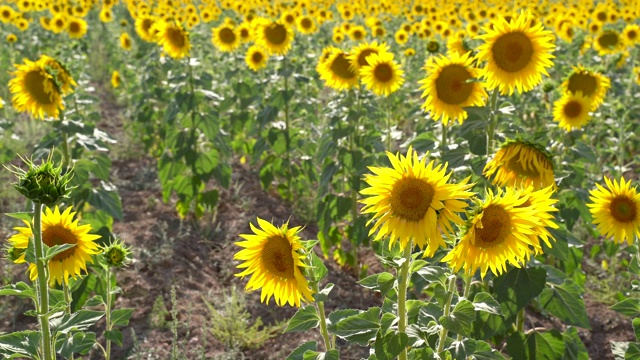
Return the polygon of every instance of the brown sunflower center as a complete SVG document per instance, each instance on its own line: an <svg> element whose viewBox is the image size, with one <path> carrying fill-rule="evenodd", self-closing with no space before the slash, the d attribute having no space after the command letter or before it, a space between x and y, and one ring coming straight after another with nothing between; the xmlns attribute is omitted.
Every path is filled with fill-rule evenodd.
<svg viewBox="0 0 640 360"><path fill-rule="evenodd" d="M366 59L369 55L378 53L378 51L374 49L363 49L358 56L357 61L360 66L364 66L369 65L369 64Z"/></svg>
<svg viewBox="0 0 640 360"><path fill-rule="evenodd" d="M599 36L597 40L599 45L604 48L614 48L618 45L619 41L619 39L618 35L614 32L607 32Z"/></svg>
<svg viewBox="0 0 640 360"><path fill-rule="evenodd" d="M229 45L229 44L233 44L236 40L236 36L233 30L225 27L225 28L221 29L219 33L219 37L222 43Z"/></svg>
<svg viewBox="0 0 640 360"><path fill-rule="evenodd" d="M143 31L145 34L149 34L149 31L153 24L153 20L148 18L145 18L142 22L141 27Z"/></svg>
<svg viewBox="0 0 640 360"><path fill-rule="evenodd" d="M638 33L634 30L629 30L626 35L629 40L634 40L638 37Z"/></svg>
<svg viewBox="0 0 640 360"><path fill-rule="evenodd" d="M280 235L276 235L269 237L262 251L262 263L270 274L290 279L294 279L294 260L292 254L292 247L289 241L284 237Z"/></svg>
<svg viewBox="0 0 640 360"><path fill-rule="evenodd" d="M300 24L303 29L308 29L312 28L313 23L312 22L309 18L303 18L300 23Z"/></svg>
<svg viewBox="0 0 640 360"><path fill-rule="evenodd" d="M380 82L386 83L392 80L393 78L393 70L390 64L386 63L381 63L377 65L376 65L374 69L373 74L376 80Z"/></svg>
<svg viewBox="0 0 640 360"><path fill-rule="evenodd" d="M506 167L513 172L523 177L528 178L538 178L541 174L535 167L531 165L527 167L523 166L525 162L520 158L521 157L516 155L511 158L508 162Z"/></svg>
<svg viewBox="0 0 640 360"><path fill-rule="evenodd" d="M612 215L617 221L625 223L634 221L637 216L637 209L636 205L634 201L628 197L623 195L619 195L611 201L609 209Z"/></svg>
<svg viewBox="0 0 640 360"><path fill-rule="evenodd" d="M573 100L568 102L564 105L563 110L564 114L569 118L575 118L582 114L583 108L580 102L578 101Z"/></svg>
<svg viewBox="0 0 640 360"><path fill-rule="evenodd" d="M79 33L81 29L80 24L77 22L71 22L69 25L69 32L74 33Z"/></svg>
<svg viewBox="0 0 640 360"><path fill-rule="evenodd" d="M340 53L332 62L330 68L333 74L341 78L346 79L351 79L355 77L356 73L351 70L350 63L344 53Z"/></svg>
<svg viewBox="0 0 640 360"><path fill-rule="evenodd" d="M2 18L5 19L10 19L12 14L11 13L9 10L4 10L2 13Z"/></svg>
<svg viewBox="0 0 640 360"><path fill-rule="evenodd" d="M253 63L259 63L264 59L264 55L262 53L258 52L253 52L251 56L251 59Z"/></svg>
<svg viewBox="0 0 640 360"><path fill-rule="evenodd" d="M488 206L483 212L481 222L480 224L476 224L475 230L476 232L475 237L476 245L482 248L487 248L499 245L506 239L509 234L511 226L511 219L509 214L502 206L493 204Z"/></svg>
<svg viewBox="0 0 640 360"><path fill-rule="evenodd" d="M56 245L71 244L77 244L78 239L70 230L63 226L55 225L57 226L50 226L43 230L42 235L42 240L48 247L52 247ZM53 257L51 261L62 261L74 255L75 251L75 246L59 253Z"/></svg>
<svg viewBox="0 0 640 360"><path fill-rule="evenodd" d="M59 28L62 28L64 25L64 20L60 19L57 19L55 22L55 26Z"/></svg>
<svg viewBox="0 0 640 360"><path fill-rule="evenodd" d="M287 14L284 19L288 24L291 24L295 22L295 17L291 14Z"/></svg>
<svg viewBox="0 0 640 360"><path fill-rule="evenodd" d="M391 210L396 216L407 221L418 222L425 218L435 194L435 188L431 184L424 180L416 178L410 178L404 177L396 182L391 191Z"/></svg>
<svg viewBox="0 0 640 360"><path fill-rule="evenodd" d="M363 32L359 30L355 30L352 32L352 36L354 40L359 40L363 38L364 36Z"/></svg>
<svg viewBox="0 0 640 360"><path fill-rule="evenodd" d="M473 84L466 81L471 78L471 74L469 72L464 66L455 64L444 67L435 82L437 95L440 100L446 103L455 105L465 103L473 91Z"/></svg>
<svg viewBox="0 0 640 360"><path fill-rule="evenodd" d="M532 42L526 34L518 31L505 34L499 37L491 48L494 60L497 66L502 70L508 72L517 72L523 69L529 65L533 56L534 50Z"/></svg>
<svg viewBox="0 0 640 360"><path fill-rule="evenodd" d="M40 70L35 70L27 73L24 79L24 85L27 91L30 95L37 103L41 105L45 105L52 104L53 102L51 93L45 89L45 83L52 80L47 79L41 72Z"/></svg>
<svg viewBox="0 0 640 360"><path fill-rule="evenodd" d="M280 45L284 43L287 37L287 31L284 25L280 24L273 24L266 27L265 30L265 36L269 43L275 45Z"/></svg>
<svg viewBox="0 0 640 360"><path fill-rule="evenodd" d="M170 43L175 47L180 49L186 46L186 41L185 37L180 29L176 28L169 28L167 31L167 37Z"/></svg>
<svg viewBox="0 0 640 360"><path fill-rule="evenodd" d="M597 19L601 22L605 22L607 19L607 13L603 11L599 11L596 15Z"/></svg>
<svg viewBox="0 0 640 360"><path fill-rule="evenodd" d="M240 31L240 37L244 39L246 39L250 37L250 33L249 29L245 28L242 28Z"/></svg>
<svg viewBox="0 0 640 360"><path fill-rule="evenodd" d="M593 95L596 91L597 87L597 82L596 77L585 71L580 73L575 73L570 76L568 83L568 90L574 93L580 91L584 96L589 97Z"/></svg>

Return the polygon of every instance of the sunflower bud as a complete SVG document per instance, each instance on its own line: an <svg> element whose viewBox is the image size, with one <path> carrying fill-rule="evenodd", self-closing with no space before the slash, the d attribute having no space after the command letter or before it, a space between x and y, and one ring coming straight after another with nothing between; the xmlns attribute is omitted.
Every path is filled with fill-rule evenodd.
<svg viewBox="0 0 640 360"><path fill-rule="evenodd" d="M73 188L68 185L72 177L71 172L66 172L63 176L62 171L62 165L54 166L51 156L47 160L43 160L40 165L36 165L33 161L27 159L23 159L29 167L28 172L14 166L13 172L18 178L18 182L12 184L18 192L35 203L40 203L48 207L52 207L64 199L68 197L70 190Z"/></svg>
<svg viewBox="0 0 640 360"><path fill-rule="evenodd" d="M547 80L543 82L543 86L542 86L544 94L545 93L549 93L555 89L556 88L556 84L552 81L551 80Z"/></svg>
<svg viewBox="0 0 640 360"><path fill-rule="evenodd" d="M431 40L433 41L429 41L427 45L427 51L430 53L436 53L440 50L440 46L438 42Z"/></svg>
<svg viewBox="0 0 640 360"><path fill-rule="evenodd" d="M112 267L119 268L126 267L131 261L131 254L130 247L125 246L123 242L120 239L116 238L112 243L105 247L103 251L103 255L107 264Z"/></svg>
<svg viewBox="0 0 640 360"><path fill-rule="evenodd" d="M12 246L11 247L7 247L5 248L6 254L6 256L10 261L15 262L21 258L25 252L27 248L19 248Z"/></svg>

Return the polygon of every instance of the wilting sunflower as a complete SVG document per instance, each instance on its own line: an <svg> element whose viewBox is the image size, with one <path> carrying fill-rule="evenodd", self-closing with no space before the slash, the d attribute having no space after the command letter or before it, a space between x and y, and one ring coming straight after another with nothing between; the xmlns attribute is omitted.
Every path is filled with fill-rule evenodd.
<svg viewBox="0 0 640 360"><path fill-rule="evenodd" d="M160 24L158 36L157 37L158 44L163 47L164 51L170 56L175 59L179 59L189 55L189 53L191 46L188 32L177 22L164 22Z"/></svg>
<svg viewBox="0 0 640 360"><path fill-rule="evenodd" d="M42 241L48 246L67 244L73 244L74 246L54 256L49 263L49 285L53 286L56 282L60 284L67 283L70 277L74 279L86 271L86 264L93 262L91 255L100 253L100 246L94 242L101 236L88 233L92 230L90 225L79 225L77 219L73 220L75 214L70 206L61 214L57 206L52 210L46 207L42 219ZM25 220L26 227L17 227L13 229L19 232L7 239L15 249L26 249L33 232L30 223ZM38 276L36 264L29 264L30 280L35 280ZM22 263L26 262L24 252L14 263Z"/></svg>
<svg viewBox="0 0 640 360"><path fill-rule="evenodd" d="M368 42L362 42L357 46L353 48L349 56L349 60L351 63L352 68L355 72L359 72L360 68L369 64L367 61L367 57L370 55L389 51L388 46L384 43L378 44L377 40L370 43Z"/></svg>
<svg viewBox="0 0 640 360"><path fill-rule="evenodd" d="M526 187L533 186L535 190L551 186L555 186L553 166L550 155L544 149L537 145L523 140L511 140L504 143L491 160L485 167L483 173L487 177L494 176L492 182L497 185L503 187Z"/></svg>
<svg viewBox="0 0 640 360"><path fill-rule="evenodd" d="M121 77L119 71L115 70L112 73L111 80L111 84L114 89L119 87L121 82Z"/></svg>
<svg viewBox="0 0 640 360"><path fill-rule="evenodd" d="M139 15L135 22L135 28L136 32L140 38L144 41L149 42L154 42L155 38L151 30L151 29L155 22L155 18L151 16L145 15Z"/></svg>
<svg viewBox="0 0 640 360"><path fill-rule="evenodd" d="M522 13L517 18L508 22L502 17L492 23L493 27L485 27L486 34L477 37L485 42L479 46L477 57L479 61L488 61L482 71L482 75L487 81L487 85L489 89L499 88L501 94L512 94L515 89L522 93L530 90L542 81L542 74L548 75L546 68L553 66L552 58L555 58L551 53L555 47L554 42L554 37L551 31L544 30L541 22L533 25L529 15Z"/></svg>
<svg viewBox="0 0 640 360"><path fill-rule="evenodd" d="M131 50L132 46L132 41L127 32L122 32L119 38L121 48L127 51Z"/></svg>
<svg viewBox="0 0 640 360"><path fill-rule="evenodd" d="M266 67L267 62L268 58L268 54L260 47L256 45L252 45L247 51L245 57L245 61L249 68L253 70L253 71L257 71L262 68Z"/></svg>
<svg viewBox="0 0 640 360"><path fill-rule="evenodd" d="M353 70L351 63L349 60L349 54L342 51L336 48L332 48L332 52L327 59L319 63L318 70L320 77L325 83L328 86L337 90L346 90L354 86L358 83L358 73Z"/></svg>
<svg viewBox="0 0 640 360"><path fill-rule="evenodd" d="M561 85L561 92L565 93L569 92L575 94L579 92L585 97L589 99L592 105L591 110L595 110L605 99L607 91L610 87L610 80L605 76L595 71L589 70L581 66L577 66L573 68L572 72Z"/></svg>
<svg viewBox="0 0 640 360"><path fill-rule="evenodd" d="M367 65L360 68L359 73L363 83L367 89L380 96L386 96L398 90L404 82L404 71L400 67L393 59L393 54L386 52L370 54L366 59Z"/></svg>
<svg viewBox="0 0 640 360"><path fill-rule="evenodd" d="M212 29L212 42L216 48L223 52L233 52L240 44L240 38L236 33L233 25L227 23L223 23L218 27Z"/></svg>
<svg viewBox="0 0 640 360"><path fill-rule="evenodd" d="M441 260L448 263L456 272L462 268L467 275L472 276L479 268L483 279L489 269L498 276L507 270L507 261L519 269L534 252L534 245L531 236L535 234L535 230L542 225L538 210L532 206L523 206L527 198L521 196L521 190L507 188L503 193L500 189L496 195L489 189L484 203L475 211L475 215L468 220L467 228L459 243Z"/></svg>
<svg viewBox="0 0 640 360"><path fill-rule="evenodd" d="M279 228L262 219L256 218L261 229L249 224L254 234L243 234L239 236L246 240L234 243L244 249L234 255L234 259L245 261L236 267L246 269L235 276L242 277L251 275L246 287L248 291L262 288L260 301L268 303L272 295L277 305L282 306L288 303L292 306L300 307L301 300L312 302L313 298L307 280L303 274L304 260L306 256L298 234L300 227L288 228L288 223Z"/></svg>
<svg viewBox="0 0 640 360"><path fill-rule="evenodd" d="M24 64L20 65L14 64L17 71L13 72L14 78L10 80L8 84L10 92L13 94L12 103L16 111L21 112L29 112L33 117L43 119L45 116L58 117L59 109L64 109L64 106L59 88L56 86L53 75L48 72L44 63L40 61L35 62L25 59Z"/></svg>
<svg viewBox="0 0 640 360"><path fill-rule="evenodd" d="M67 27L67 31L70 37L77 39L82 38L86 34L88 26L85 20L81 18L75 17L70 17Z"/></svg>
<svg viewBox="0 0 640 360"><path fill-rule="evenodd" d="M272 22L264 19L256 22L257 25L255 29L256 43L264 48L270 54L285 55L291 47L294 36L293 30L280 21Z"/></svg>
<svg viewBox="0 0 640 360"><path fill-rule="evenodd" d="M451 223L462 224L463 222L458 213L463 212L467 205L465 201L474 194L468 190L474 185L468 183L469 177L457 184L447 183L452 173L446 174L447 166L441 164L435 165L434 161L427 163L426 157L419 159L417 153L410 147L406 156L386 152L392 167L368 167L373 174L365 174L365 181L371 186L359 192L368 197L360 201L364 206L361 213L374 213L373 217L368 223L376 222L370 231L370 235L376 233L375 240L379 240L386 236L390 238L390 247L397 241L403 249L412 241L425 251L424 256L432 256L439 247L444 246L443 233L448 236L454 232Z"/></svg>
<svg viewBox="0 0 640 360"><path fill-rule="evenodd" d="M590 199L593 203L587 204L593 217L593 224L597 226L598 230L607 237L613 237L616 243L621 243L625 241L631 246L634 241L634 237L640 237L640 195L636 191L636 187L631 188L631 182L621 178L619 182L614 179L613 181L604 176L608 190L596 182L596 189L590 191Z"/></svg>
<svg viewBox="0 0 640 360"><path fill-rule="evenodd" d="M434 121L441 119L446 126L449 120L457 120L461 125L468 115L463 107L476 106L483 106L487 95L480 82L473 81L479 74L479 70L473 67L473 60L468 53L461 55L457 53L451 53L449 58L443 56L430 58L425 67L428 74L426 78L420 81L423 92L422 97L426 97L425 102L422 107L425 111L429 111Z"/></svg>
<svg viewBox="0 0 640 360"><path fill-rule="evenodd" d="M554 102L553 120L559 123L560 127L568 131L582 128L590 119L589 111L593 108L590 98L584 97L580 91L574 93L567 93L560 99Z"/></svg>

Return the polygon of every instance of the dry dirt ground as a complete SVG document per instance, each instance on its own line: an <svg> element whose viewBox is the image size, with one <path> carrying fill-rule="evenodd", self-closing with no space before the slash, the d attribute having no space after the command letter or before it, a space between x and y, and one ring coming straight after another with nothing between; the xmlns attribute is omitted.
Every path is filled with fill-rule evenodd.
<svg viewBox="0 0 640 360"><path fill-rule="evenodd" d="M322 341L317 332L279 334L257 348L238 352L225 346L211 334L211 316L204 300L216 306L224 299L223 293L233 287L241 289L246 282L234 276L237 271L233 255L238 249L233 243L239 240L238 234L250 233L249 223L259 217L281 223L289 219L292 226L303 225L288 206L276 197L262 190L255 170L246 165L235 164L231 189L221 189L219 205L216 212L198 221L178 218L172 203L163 204L157 176L155 160L141 154L113 161L112 175L121 195L125 221L115 223L113 231L132 247L136 261L116 275L123 292L117 299L116 308L130 307L135 309L129 326L125 328L123 348L115 346L113 359L169 359L173 339L171 288L175 288L177 300L179 352L187 359L284 359L294 348L308 340ZM587 297L586 302L593 330L581 330L580 334L592 359L613 359L610 350L610 341L632 341L633 335L630 320ZM381 304L380 296L356 284L357 278L328 260L329 281L336 284L327 306L327 312L340 308L366 309ZM35 326L32 319L20 314L30 309L30 304L3 296L0 300L0 331L12 331ZM295 312L293 308L260 303L259 292L246 294L246 310L255 318L260 317L265 324L271 325L288 320ZM25 280L23 269L8 265L7 259L0 259L3 279ZM368 355L368 350L357 346L346 347L341 342L341 359L359 359ZM562 328L561 323L530 311L528 325ZM126 141L121 123L110 122L100 125L122 141ZM371 269L381 269L376 259L368 249L362 249L361 254ZM103 108L105 119L119 118L117 106ZM316 238L313 224L308 224L302 233L303 240ZM11 232L3 225L0 234L5 239ZM100 359L98 352L93 352L89 359ZM104 325L100 323L96 331L100 334Z"/></svg>

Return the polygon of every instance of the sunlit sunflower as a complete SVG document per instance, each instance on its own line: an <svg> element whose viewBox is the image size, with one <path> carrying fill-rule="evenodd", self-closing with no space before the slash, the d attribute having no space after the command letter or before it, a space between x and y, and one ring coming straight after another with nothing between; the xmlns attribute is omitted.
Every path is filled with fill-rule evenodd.
<svg viewBox="0 0 640 360"><path fill-rule="evenodd" d="M631 23L626 25L622 33L622 37L627 47L632 47L640 43L640 25Z"/></svg>
<svg viewBox="0 0 640 360"><path fill-rule="evenodd" d="M565 93L569 92L575 94L579 92L585 97L589 99L592 105L590 110L594 110L604 101L607 92L610 87L610 80L605 76L595 71L589 70L581 66L577 66L573 68L572 72L561 85L561 92Z"/></svg>
<svg viewBox="0 0 640 360"><path fill-rule="evenodd" d="M4 104L5 104L4 100L0 97L0 109L3 109L4 108Z"/></svg>
<svg viewBox="0 0 640 360"><path fill-rule="evenodd" d="M589 98L583 96L581 92L579 91L575 93L567 93L560 99L554 102L553 120L559 123L560 127L568 131L582 128L590 119L589 111L593 108L593 106Z"/></svg>
<svg viewBox="0 0 640 360"><path fill-rule="evenodd" d="M348 33L349 36L351 40L356 41L361 41L365 38L366 34L366 30L364 26L358 25L351 27L351 28Z"/></svg>
<svg viewBox="0 0 640 360"><path fill-rule="evenodd" d="M18 39L16 35L12 33L9 33L5 38L6 42L10 43L15 43Z"/></svg>
<svg viewBox="0 0 640 360"><path fill-rule="evenodd" d="M531 206L522 206L527 198L521 197L521 190L506 187L505 191L500 190L494 195L492 191L488 189L485 201L479 208L475 210L475 215L468 220L466 232L462 237L460 241L441 261L449 263L450 267L456 272L462 268L467 275L472 276L479 268L482 279L489 269L497 276L507 271L507 262L519 269L534 252L535 245L532 241L531 235L535 235L535 230L543 224L538 215L538 210Z"/></svg>
<svg viewBox="0 0 640 360"><path fill-rule="evenodd" d="M485 166L483 173L486 177L494 176L492 182L497 185L503 187L526 187L533 186L535 190L552 186L555 188L554 169L550 154L538 145L522 140L511 140L504 143L491 160Z"/></svg>
<svg viewBox="0 0 640 360"><path fill-rule="evenodd" d="M253 39L251 38L253 37L252 30L250 23L246 22L242 22L236 29L236 32L242 43L250 42L249 41Z"/></svg>
<svg viewBox="0 0 640 360"><path fill-rule="evenodd" d="M115 70L112 73L111 80L111 84L114 89L119 87L121 82L121 77L119 71Z"/></svg>
<svg viewBox="0 0 640 360"><path fill-rule="evenodd" d="M303 34L312 34L316 32L317 32L318 28L316 23L312 17L307 15L305 15L298 18L296 23L298 31Z"/></svg>
<svg viewBox="0 0 640 360"><path fill-rule="evenodd" d="M150 31L155 22L155 18L147 15L137 16L135 23L135 28L136 32L140 38L144 41L149 42L154 42L155 40L154 34Z"/></svg>
<svg viewBox="0 0 640 360"><path fill-rule="evenodd" d="M62 214L56 205L53 211L45 207L42 219L42 242L50 247L55 245L70 244L74 246L54 256L49 263L49 285L68 283L69 278L76 278L87 270L87 263L93 263L91 255L100 253L100 246L94 242L101 236L88 233L92 230L90 225L79 225L79 220L74 220L75 212L71 212L72 208L68 207ZM26 227L17 227L13 229L19 232L7 239L15 249L26 249L30 238L34 237L30 223L25 220ZM29 264L30 280L35 280L38 276L36 264ZM22 263L26 262L24 252L14 263Z"/></svg>
<svg viewBox="0 0 640 360"><path fill-rule="evenodd" d="M520 197L526 199L520 207L533 207L536 212L536 217L540 220L540 224L533 227L533 234L529 235L535 255L543 253L540 243L540 238L550 249L552 246L551 241L555 240L547 228L557 229L559 227L556 223L553 213L559 211L554 205L559 201L550 197L555 193L553 185L539 190L534 191L533 187L529 187L523 188Z"/></svg>
<svg viewBox="0 0 640 360"><path fill-rule="evenodd" d="M77 39L81 38L87 33L88 26L85 20L81 18L77 17L70 17L67 27L67 31L70 37Z"/></svg>
<svg viewBox="0 0 640 360"><path fill-rule="evenodd" d="M368 223L376 222L370 231L370 235L376 233L375 240L379 240L386 236L390 238L389 247L398 242L403 249L412 241L425 251L424 256L431 257L439 247L444 246L443 233L447 236L453 234L452 223L460 224L464 223L457 213L464 212L467 205L465 201L474 194L468 190L474 185L468 183L469 177L457 184L448 183L452 173L447 174L447 165L437 164L432 161L427 164L426 156L419 160L417 153L410 147L406 156L386 152L392 167L368 167L373 174L366 174L364 179L370 186L359 192L368 197L360 201L364 206L361 213L373 213L373 217Z"/></svg>
<svg viewBox="0 0 640 360"><path fill-rule="evenodd" d="M442 56L429 58L425 68L428 74L426 78L420 81L423 92L422 97L427 97L422 107L425 111L429 111L434 122L441 118L445 126L450 120L457 120L461 125L468 115L464 108L471 106L483 106L487 95L480 82L474 80L479 74L479 70L473 67L473 60L469 53L462 55L451 53L449 58Z"/></svg>
<svg viewBox="0 0 640 360"><path fill-rule="evenodd" d="M266 67L267 62L268 58L268 54L260 47L256 45L252 45L247 51L245 57L245 61L248 67L254 71L257 71L262 68Z"/></svg>
<svg viewBox="0 0 640 360"><path fill-rule="evenodd" d="M132 41L127 32L122 32L119 38L120 45L123 50L127 51L131 50L132 46Z"/></svg>
<svg viewBox="0 0 640 360"><path fill-rule="evenodd" d="M59 91L61 91L62 95L66 95L72 93L77 84L65 66L61 63L55 59L46 55L42 55L38 61L44 64L46 70L54 76L54 80L57 87Z"/></svg>
<svg viewBox="0 0 640 360"><path fill-rule="evenodd" d="M447 51L449 55L452 51L453 52L457 53L457 55L462 56L467 53L471 50L465 42L464 39L462 39L458 37L449 37L447 41Z"/></svg>
<svg viewBox="0 0 640 360"><path fill-rule="evenodd" d="M636 84L640 86L640 67L636 67L633 69L634 79Z"/></svg>
<svg viewBox="0 0 640 360"><path fill-rule="evenodd" d="M11 22L13 19L18 14L12 8L7 5L2 4L4 5L0 5L0 21L1 21L6 24Z"/></svg>
<svg viewBox="0 0 640 360"><path fill-rule="evenodd" d="M262 20L263 21L256 21L257 27L255 28L256 44L263 47L269 54L284 55L288 52L291 47L294 36L293 30L281 22L274 22Z"/></svg>
<svg viewBox="0 0 640 360"><path fill-rule="evenodd" d="M111 8L107 7L103 7L100 12L99 14L99 18L103 23L107 23L113 21L113 14Z"/></svg>
<svg viewBox="0 0 640 360"><path fill-rule="evenodd" d="M212 29L212 42L216 48L223 52L232 52L240 46L240 39L232 25L227 23L223 23L218 27Z"/></svg>
<svg viewBox="0 0 640 360"><path fill-rule="evenodd" d="M384 43L378 44L377 40L370 43L368 42L362 42L357 46L353 48L349 56L349 60L351 63L352 68L355 72L359 72L360 68L369 64L367 61L367 57L373 54L378 54L384 52L388 52L388 46Z"/></svg>
<svg viewBox="0 0 640 360"><path fill-rule="evenodd" d="M634 237L640 237L640 195L636 191L636 187L631 188L631 182L621 178L619 182L614 179L613 181L604 176L608 190L596 182L596 189L590 191L590 199L593 203L587 204L593 217L593 224L597 226L598 230L608 238L613 237L616 243L621 243L625 240L628 245L632 245L634 241Z"/></svg>
<svg viewBox="0 0 640 360"><path fill-rule="evenodd" d="M8 84L10 92L13 94L12 103L17 112L29 112L33 117L43 119L46 115L54 118L58 117L59 109L64 109L64 106L59 88L56 86L53 75L48 72L45 65L41 61L33 62L24 58L24 64L20 65L14 64L17 71L13 72L14 78L10 80Z"/></svg>
<svg viewBox="0 0 640 360"><path fill-rule="evenodd" d="M401 29L400 29L398 30L397 30L394 36L396 43L400 45L403 45L407 43L409 38L409 34L405 31Z"/></svg>
<svg viewBox="0 0 640 360"><path fill-rule="evenodd" d="M624 44L623 40L620 38L620 34L614 30L607 30L598 34L595 38L592 45L595 50L598 51L599 55L604 56L602 55L613 54L623 50Z"/></svg>
<svg viewBox="0 0 640 360"><path fill-rule="evenodd" d="M253 234L243 234L239 236L246 240L234 243L244 249L234 255L234 259L245 261L236 267L246 269L235 276L242 277L251 275L246 287L248 291L261 288L261 301L268 303L272 295L277 305L283 306L287 303L292 306L300 307L301 300L310 302L314 301L307 280L303 274L305 265L303 261L306 257L299 235L300 227L289 228L287 223L278 228L263 219L257 218L257 222L261 229L250 224Z"/></svg>
<svg viewBox="0 0 640 360"><path fill-rule="evenodd" d="M160 26L157 38L158 44L163 47L164 51L170 56L175 59L179 59L189 55L191 46L188 32L177 22L163 22Z"/></svg>
<svg viewBox="0 0 640 360"><path fill-rule="evenodd" d="M51 31L57 34L67 29L67 16L61 13L62 14L58 14L54 15L50 22L50 27Z"/></svg>
<svg viewBox="0 0 640 360"><path fill-rule="evenodd" d="M326 60L319 62L318 71L321 79L325 82L326 86L339 90L346 90L354 86L358 83L358 73L354 71L349 60L349 54L342 51L336 48L332 48L332 52Z"/></svg>
<svg viewBox="0 0 640 360"><path fill-rule="evenodd" d="M479 61L488 61L482 71L482 75L486 80L489 89L499 88L501 94L512 94L516 88L520 93L528 91L541 82L543 74L548 75L546 68L553 66L552 58L555 58L551 53L555 47L554 42L554 37L551 31L544 30L541 23L531 25L531 18L522 12L518 17L510 22L501 17L496 21L492 22L493 28L485 27L486 34L477 37L485 42L479 46L477 57Z"/></svg>
<svg viewBox="0 0 640 360"><path fill-rule="evenodd" d="M374 53L366 57L367 65L361 67L359 73L363 83L367 89L380 96L386 96L398 90L404 82L404 71L400 67L393 59L393 54L385 52L378 53Z"/></svg>

